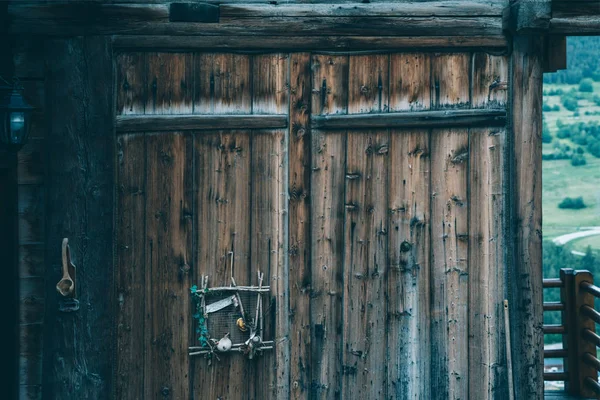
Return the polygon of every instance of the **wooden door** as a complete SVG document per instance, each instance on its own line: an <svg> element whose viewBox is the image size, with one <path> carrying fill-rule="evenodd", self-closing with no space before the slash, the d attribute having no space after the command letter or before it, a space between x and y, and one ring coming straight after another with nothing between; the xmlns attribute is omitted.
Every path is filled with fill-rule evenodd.
<svg viewBox="0 0 600 400"><path fill-rule="evenodd" d="M508 389L502 309L507 279L504 260L504 167L507 58L480 53L309 54L129 53L117 54L117 292L119 297L117 347L117 398L232 399L302 398L321 399L427 399L506 398ZM271 289L265 304L265 325L276 347L252 361L240 354L221 354L218 361L188 356L188 347L198 344L190 288L208 274L212 286L228 285L232 273L238 285L256 284L257 271L263 271ZM285 127L278 127L275 121L285 114ZM229 253L235 255L233 272L229 263Z"/></svg>

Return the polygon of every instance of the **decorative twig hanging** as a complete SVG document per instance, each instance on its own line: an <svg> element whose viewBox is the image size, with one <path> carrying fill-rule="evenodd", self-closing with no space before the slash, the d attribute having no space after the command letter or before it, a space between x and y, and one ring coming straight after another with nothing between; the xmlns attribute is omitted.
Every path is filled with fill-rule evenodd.
<svg viewBox="0 0 600 400"><path fill-rule="evenodd" d="M230 287L208 287L208 276L202 276L200 289L195 285L190 288L191 294L195 302L195 310L193 317L197 322L196 333L200 346L189 346L189 356L205 355L211 365L213 355L218 360L217 353L239 352L251 358L265 350L273 350L273 341L265 341L263 328L262 299L262 294L270 291L270 286L262 286L264 274L258 271L258 286L236 286L232 275ZM233 276L233 254L229 253L232 258L230 268ZM248 314L246 310L254 310L253 314Z"/></svg>

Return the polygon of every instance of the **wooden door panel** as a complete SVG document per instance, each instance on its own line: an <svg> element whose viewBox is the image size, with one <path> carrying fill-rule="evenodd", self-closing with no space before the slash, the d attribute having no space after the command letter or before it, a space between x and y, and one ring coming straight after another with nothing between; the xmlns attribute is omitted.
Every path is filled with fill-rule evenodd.
<svg viewBox="0 0 600 400"><path fill-rule="evenodd" d="M309 399L363 398L373 399L503 397L506 373L500 303L505 294L502 240L503 177L505 129L478 126L398 128L393 125L375 128L311 129L311 116L323 116L473 108L496 109L506 106L507 58L480 53L317 54L129 53L117 56L117 113L238 114L267 115L289 113L289 128L276 130L249 129L160 132L120 136L119 186L117 239L119 243L117 286L122 299L118 314L118 392L125 398L135 398L138 392L153 397L252 399L284 398ZM258 271L264 272L272 291L264 303L265 327L276 348L251 361L239 354L219 354L220 361L187 356L187 346L197 345L189 288L208 274L210 286L228 285L232 274L239 285L256 284ZM233 252L233 271L228 260Z"/></svg>

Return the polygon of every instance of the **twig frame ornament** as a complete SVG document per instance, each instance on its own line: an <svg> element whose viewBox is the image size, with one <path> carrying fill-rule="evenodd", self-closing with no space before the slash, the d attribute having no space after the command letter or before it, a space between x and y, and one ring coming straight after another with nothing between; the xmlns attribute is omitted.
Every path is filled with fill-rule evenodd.
<svg viewBox="0 0 600 400"><path fill-rule="evenodd" d="M244 354L250 359L266 350L273 350L273 341L264 340L264 328L262 297L270 292L270 286L262 286L264 274L258 271L258 286L237 286L232 276L230 287L208 287L208 276L201 276L201 288L195 285L190 288L191 294L195 302L193 318L197 321L196 336L201 345L188 347L190 357L201 355L208 359L210 366L213 357L220 361L219 354L234 352Z"/></svg>

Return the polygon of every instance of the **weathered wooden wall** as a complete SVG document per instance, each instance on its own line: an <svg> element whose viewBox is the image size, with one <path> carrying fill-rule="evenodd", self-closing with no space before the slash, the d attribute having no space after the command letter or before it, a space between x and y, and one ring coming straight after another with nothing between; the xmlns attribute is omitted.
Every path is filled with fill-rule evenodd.
<svg viewBox="0 0 600 400"><path fill-rule="evenodd" d="M119 299L117 345L117 393L120 398L154 397L199 398L506 398L508 389L501 301L506 295L506 266L504 255L504 176L505 128L495 126L438 128L353 128L351 121L341 129L310 128L317 116L461 109L505 109L508 58L480 53L402 53L365 55L296 53L249 55L241 54L127 52L117 55L117 114L141 122L151 114L272 115L289 114L289 129L196 130L183 128L179 131L163 131L164 118L140 133L121 133L118 137L117 196L117 294ZM196 343L188 288L207 273L213 286L228 283L227 253L235 252L235 277L238 284L256 283L256 270L264 271L272 288L268 310L268 328L277 348L256 362L229 353L209 367L202 358L188 358L186 348Z"/></svg>

